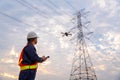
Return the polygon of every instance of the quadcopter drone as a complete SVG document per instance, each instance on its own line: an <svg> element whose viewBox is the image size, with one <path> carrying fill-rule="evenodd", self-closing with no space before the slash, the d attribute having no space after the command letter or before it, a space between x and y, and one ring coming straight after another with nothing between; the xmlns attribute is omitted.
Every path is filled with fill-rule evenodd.
<svg viewBox="0 0 120 80"><path fill-rule="evenodd" d="M61 32L63 38L64 36L68 37L70 35L71 36L73 35L69 32Z"/></svg>

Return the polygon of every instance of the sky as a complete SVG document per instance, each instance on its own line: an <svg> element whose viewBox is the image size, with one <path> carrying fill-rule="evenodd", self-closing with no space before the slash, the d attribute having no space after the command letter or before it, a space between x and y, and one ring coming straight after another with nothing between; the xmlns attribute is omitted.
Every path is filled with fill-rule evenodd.
<svg viewBox="0 0 120 80"><path fill-rule="evenodd" d="M0 0L0 37L1 35L0 42L0 80L17 80L19 75L19 71L18 61L20 53L22 49L26 44L26 37L28 33L28 32L33 31L37 33L39 37L38 40L38 44L35 46L37 50L38 55L41 56L45 55L45 56L49 55L50 57L47 61L39 65L38 72L37 70L36 80L69 80L70 76L70 72L72 67L72 60L74 56L73 54L75 53L75 48L74 41L70 41L75 37L71 36L67 37L62 37L62 36L61 32L65 32L70 30L72 28L77 26L76 21L77 12L81 11L82 17L82 24L86 26L88 28L82 27L85 31L84 33L91 31L94 33L90 35L84 35L89 38L85 40L87 44L89 53L93 63L97 77L98 80L120 80L120 25L120 1L118 0L33 0ZM90 24L85 25L86 21L90 21ZM72 32L73 35L77 32L73 31ZM89 11L89 13L85 14L85 13Z"/></svg>

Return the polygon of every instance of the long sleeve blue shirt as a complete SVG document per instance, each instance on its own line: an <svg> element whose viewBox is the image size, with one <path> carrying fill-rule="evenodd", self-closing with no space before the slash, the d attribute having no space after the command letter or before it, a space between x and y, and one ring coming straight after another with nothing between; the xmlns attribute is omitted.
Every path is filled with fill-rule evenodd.
<svg viewBox="0 0 120 80"><path fill-rule="evenodd" d="M25 64L29 64L27 65L33 64L37 62L42 62L43 61L41 57L40 58L36 52L36 50L33 44L30 44L28 45L24 48L23 59L22 63Z"/></svg>

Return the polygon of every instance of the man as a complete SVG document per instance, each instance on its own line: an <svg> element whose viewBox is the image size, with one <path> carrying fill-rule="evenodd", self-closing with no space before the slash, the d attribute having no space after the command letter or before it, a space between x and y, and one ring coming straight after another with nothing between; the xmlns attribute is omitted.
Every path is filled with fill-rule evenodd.
<svg viewBox="0 0 120 80"><path fill-rule="evenodd" d="M38 37L36 33L34 32L29 32L27 36L27 44L23 49L20 55L19 61L18 65L19 63L20 69L19 80L34 80L36 75L37 66L39 65L37 65L39 61L40 64L41 63L45 61L48 57L43 56L41 57L38 56L36 52L36 50L34 46L35 45L37 44L37 39Z"/></svg>

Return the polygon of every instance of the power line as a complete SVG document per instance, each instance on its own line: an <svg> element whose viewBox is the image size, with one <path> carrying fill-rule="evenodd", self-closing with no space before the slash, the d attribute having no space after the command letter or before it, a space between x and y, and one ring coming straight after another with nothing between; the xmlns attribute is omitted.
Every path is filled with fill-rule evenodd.
<svg viewBox="0 0 120 80"><path fill-rule="evenodd" d="M22 5L25 5L25 7L34 9L38 12L42 12L40 13L45 14L45 12L43 12L38 8L27 2L28 1L22 0L23 1L15 0L21 4L22 2ZM46 4L48 7L49 8L54 11L58 14L60 14L60 13L50 6L49 6ZM61 25L62 23L56 19L54 20L57 20ZM48 18L47 16L43 15L43 17ZM40 14L39 14L40 16L42 15ZM23 2L24 2L24 3L23 4Z"/></svg>
<svg viewBox="0 0 120 80"><path fill-rule="evenodd" d="M45 18L48 18L48 16L43 15L39 14L40 11L42 14L46 14L46 13L42 11L38 8L35 6L34 6L26 1L25 0L19 1L21 0L16 0L16 1L25 7L30 8L31 8L37 11L39 15ZM50 6L48 4L44 3L47 7L48 6L48 8L49 8L58 14L60 14L58 11ZM55 7L57 7L54 3L49 0L50 5L51 4ZM60 24L64 24L62 23L56 19L54 20L58 21ZM63 15L62 17L64 18Z"/></svg>
<svg viewBox="0 0 120 80"><path fill-rule="evenodd" d="M47 0L50 4L57 8L57 6L52 2L53 1ZM60 14L62 13L59 13L56 9L55 11Z"/></svg>
<svg viewBox="0 0 120 80"><path fill-rule="evenodd" d="M48 7L47 8L51 9L53 11L58 14L61 14L55 10L57 9L55 9L49 5L47 3L43 2L44 5ZM63 25L63 23L58 20L54 18L54 21L55 19L58 23Z"/></svg>
<svg viewBox="0 0 120 80"><path fill-rule="evenodd" d="M37 10L37 11L41 11L37 7L35 7L29 3L23 0L23 2L22 1L16 0L17 2L24 6L24 7L31 8ZM59 24L62 24L63 25L60 21L57 20L57 19L55 19L57 22L59 22ZM53 8L50 5L49 8L51 8L51 10L53 10ZM45 18L48 18L48 17L45 17ZM39 14L39 15L42 16ZM48 5L46 4L48 6ZM24 2L24 3L23 2ZM54 10L55 10L55 9ZM57 12L57 11L56 11Z"/></svg>
<svg viewBox="0 0 120 80"><path fill-rule="evenodd" d="M45 18L49 18L43 14L46 14L46 13L42 11L38 8L32 5L26 1L22 0L23 1L16 0L16 1L25 7L33 9L37 11L36 13L41 16ZM41 12L42 14L40 14ZM39 12L40 12L40 13L39 14Z"/></svg>
<svg viewBox="0 0 120 80"><path fill-rule="evenodd" d="M73 10L77 11L76 8L73 7L71 3L66 0L62 0L65 1Z"/></svg>
<svg viewBox="0 0 120 80"><path fill-rule="evenodd" d="M0 11L0 15L1 14L5 16L10 18L11 19L20 23L22 23L26 25L31 26L30 24L25 23L22 21L18 19L7 14Z"/></svg>
<svg viewBox="0 0 120 80"><path fill-rule="evenodd" d="M45 5L50 9L58 14L62 14L56 10L56 9L52 7L53 6L55 7L57 8L57 5L55 5L52 1L48 0L47 0L48 2L49 4L46 4L48 3L43 2L44 6ZM64 25L63 22L59 21L56 19L54 19L60 23L60 24ZM50 3L52 5L51 7L50 5L49 5ZM65 19L62 15L61 17L63 17Z"/></svg>
<svg viewBox="0 0 120 80"><path fill-rule="evenodd" d="M52 1L48 0L47 1L53 5L55 7L57 7Z"/></svg>
<svg viewBox="0 0 120 80"><path fill-rule="evenodd" d="M32 5L28 2L24 0L22 0L23 2L30 6L34 9L44 14L46 14L46 13L42 11L38 8Z"/></svg>
<svg viewBox="0 0 120 80"><path fill-rule="evenodd" d="M0 14L9 18L19 23L25 24L25 25L29 26L33 26L34 28L34 25L29 24L22 21L14 17L7 14L0 11ZM46 33L48 32L43 31L39 29L41 32Z"/></svg>
<svg viewBox="0 0 120 80"><path fill-rule="evenodd" d="M21 2L22 1L16 0L19 4L23 5L25 7L30 8L32 8L28 6Z"/></svg>
<svg viewBox="0 0 120 80"><path fill-rule="evenodd" d="M56 9L47 4L48 3L43 2L44 6L45 5L50 9L58 14L60 14ZM51 4L50 1L49 3Z"/></svg>
<svg viewBox="0 0 120 80"><path fill-rule="evenodd" d="M57 8L57 5L52 2L51 0L46 0L51 4L56 8ZM65 11L64 14L68 15L70 14L67 14Z"/></svg>

